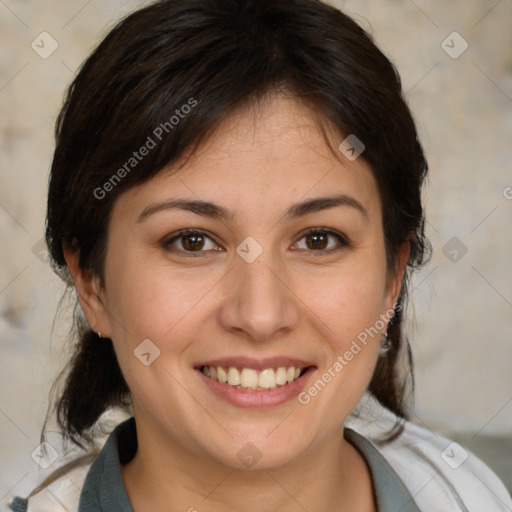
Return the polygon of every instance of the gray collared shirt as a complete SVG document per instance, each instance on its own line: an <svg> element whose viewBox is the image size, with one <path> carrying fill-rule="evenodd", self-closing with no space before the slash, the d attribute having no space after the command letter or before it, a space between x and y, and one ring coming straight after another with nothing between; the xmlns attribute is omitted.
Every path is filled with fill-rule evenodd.
<svg viewBox="0 0 512 512"><path fill-rule="evenodd" d="M118 425L109 436L101 451L92 464L87 474L80 497L78 512L133 512L121 475L121 465L130 461L136 453L137 444L135 418L132 417ZM365 459L370 469L377 502L377 508L379 512L420 512L412 497L395 471L373 445L367 439L351 429L345 427L344 436L361 454Z"/></svg>

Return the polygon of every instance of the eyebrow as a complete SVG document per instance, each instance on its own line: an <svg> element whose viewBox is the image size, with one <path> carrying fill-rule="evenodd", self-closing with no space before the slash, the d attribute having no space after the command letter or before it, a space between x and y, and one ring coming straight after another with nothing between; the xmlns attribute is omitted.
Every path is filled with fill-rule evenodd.
<svg viewBox="0 0 512 512"><path fill-rule="evenodd" d="M155 213L166 210L177 209L188 211L204 216L219 220L233 220L235 216L234 212L212 202L200 200L176 199L161 202L148 205L140 214L136 223L140 223ZM350 207L358 211L369 220L369 215L367 210L360 201L353 197L345 194L338 194L325 197L320 197L293 204L284 214L284 219L289 220L301 217L308 214L340 206Z"/></svg>

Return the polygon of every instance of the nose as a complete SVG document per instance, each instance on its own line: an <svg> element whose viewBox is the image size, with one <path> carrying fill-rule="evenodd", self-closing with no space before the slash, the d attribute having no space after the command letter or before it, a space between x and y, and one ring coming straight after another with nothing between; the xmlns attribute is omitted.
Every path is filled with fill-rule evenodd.
<svg viewBox="0 0 512 512"><path fill-rule="evenodd" d="M232 268L223 281L225 299L222 305L219 317L223 328L228 331L244 336L253 341L264 342L273 340L290 332L297 326L300 317L299 306L299 300L287 282L287 273L284 264L278 262L277 258L273 258L270 251L265 251L254 261L249 263L237 255Z"/></svg>

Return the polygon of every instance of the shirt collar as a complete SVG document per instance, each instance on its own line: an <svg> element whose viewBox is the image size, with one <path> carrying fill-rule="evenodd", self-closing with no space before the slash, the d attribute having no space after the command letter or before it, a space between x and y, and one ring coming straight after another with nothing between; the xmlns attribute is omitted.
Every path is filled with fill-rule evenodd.
<svg viewBox="0 0 512 512"><path fill-rule="evenodd" d="M373 445L369 440L354 430L349 428L345 428L344 433L345 439L349 442L359 451L366 461L371 474L377 503L377 510L380 512L420 512L413 498L403 482L395 471L382 455Z"/></svg>
<svg viewBox="0 0 512 512"><path fill-rule="evenodd" d="M131 417L118 425L109 436L102 449L91 466L86 477L80 497L78 512L133 512L121 475L121 465L130 461L136 453L137 447L137 442L135 418ZM361 454L367 462L372 478L378 508L378 512L420 512L411 495L395 471L370 441L352 429L345 427L344 436Z"/></svg>

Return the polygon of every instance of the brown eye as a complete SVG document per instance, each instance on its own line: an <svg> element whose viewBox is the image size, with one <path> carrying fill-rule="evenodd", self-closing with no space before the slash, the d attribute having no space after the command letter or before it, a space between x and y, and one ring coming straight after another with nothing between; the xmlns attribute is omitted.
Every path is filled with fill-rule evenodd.
<svg viewBox="0 0 512 512"><path fill-rule="evenodd" d="M218 250L216 245L210 237L203 232L194 230L183 230L170 238L165 240L162 245L164 248L173 252L194 253L206 252L210 250Z"/></svg>
<svg viewBox="0 0 512 512"><path fill-rule="evenodd" d="M303 249L315 252L325 252L330 253L350 245L344 236L336 232L324 229L315 228L308 230L296 244L297 246L303 238L306 242L304 247L299 247L299 249Z"/></svg>
<svg viewBox="0 0 512 512"><path fill-rule="evenodd" d="M204 247L205 239L203 235L197 234L199 235L186 235L181 237L182 241L182 247L186 250L200 250Z"/></svg>

